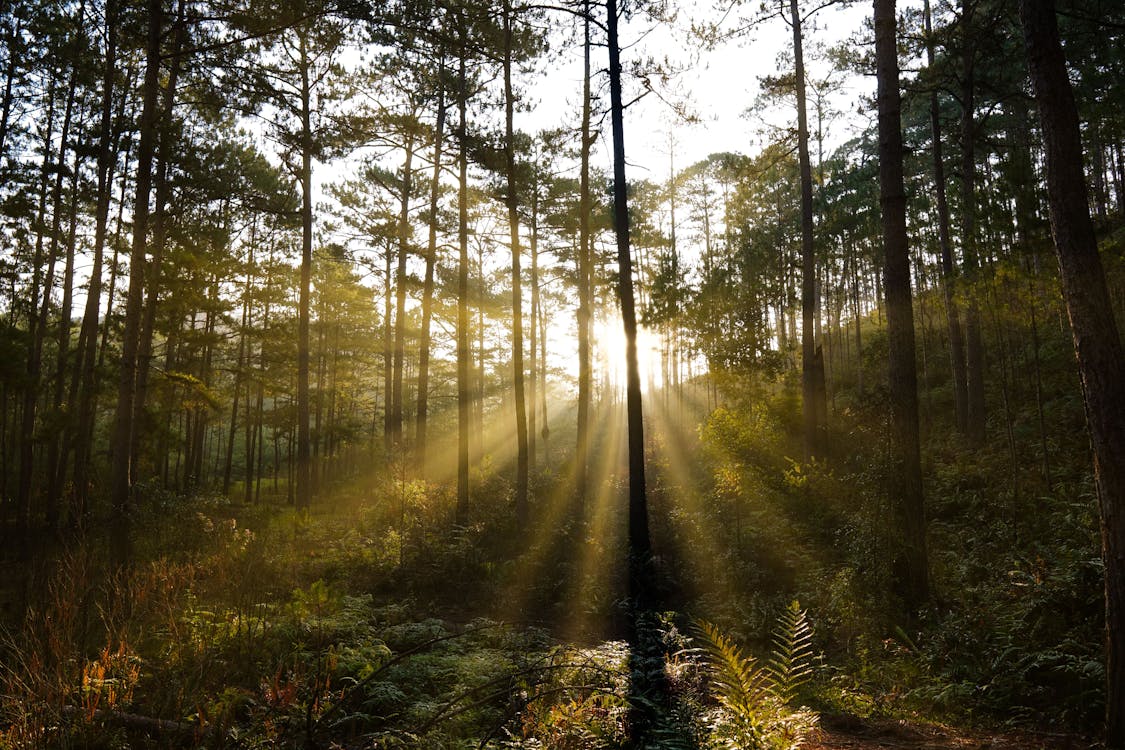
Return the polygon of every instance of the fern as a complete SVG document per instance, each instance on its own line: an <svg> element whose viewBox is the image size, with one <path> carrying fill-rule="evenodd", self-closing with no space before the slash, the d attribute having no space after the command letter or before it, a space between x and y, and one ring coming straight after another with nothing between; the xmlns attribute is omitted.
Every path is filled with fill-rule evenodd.
<svg viewBox="0 0 1125 750"><path fill-rule="evenodd" d="M768 671L759 666L753 656L743 654L741 648L725 635L712 623L701 620L696 623L704 642L704 650L711 668L711 680L715 696L726 709L739 716L751 714L755 709L772 696L772 682Z"/></svg>
<svg viewBox="0 0 1125 750"><path fill-rule="evenodd" d="M780 617L772 639L774 647L767 668L773 684L772 692L782 703L789 704L793 702L799 689L808 681L812 673L812 631L808 621L806 611L800 608L799 602L793 600Z"/></svg>
<svg viewBox="0 0 1125 750"><path fill-rule="evenodd" d="M807 733L815 727L818 716L807 709L790 707L799 689L812 675L811 629L805 611L794 601L780 618L773 635L774 649L766 665L761 665L711 623L698 620L696 627L703 645L702 650L709 666L712 693L722 709L710 721L710 740L708 747L737 748L741 750L787 750L801 746Z"/></svg>

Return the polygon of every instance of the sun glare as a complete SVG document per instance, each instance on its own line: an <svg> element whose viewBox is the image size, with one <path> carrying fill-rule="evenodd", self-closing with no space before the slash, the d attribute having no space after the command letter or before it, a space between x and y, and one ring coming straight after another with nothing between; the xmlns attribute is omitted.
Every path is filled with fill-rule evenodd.
<svg viewBox="0 0 1125 750"><path fill-rule="evenodd" d="M597 366L602 370L612 390L624 391L626 379L626 340L623 322L619 315L610 318L597 320L593 327L593 344ZM661 342L659 335L643 327L638 327L637 340L638 368L642 391L647 392L662 387Z"/></svg>

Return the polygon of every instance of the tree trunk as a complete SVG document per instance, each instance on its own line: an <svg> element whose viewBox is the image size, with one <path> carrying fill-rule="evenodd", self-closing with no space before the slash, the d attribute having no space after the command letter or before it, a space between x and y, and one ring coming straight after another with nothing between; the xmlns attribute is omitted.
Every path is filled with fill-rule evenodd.
<svg viewBox="0 0 1125 750"><path fill-rule="evenodd" d="M625 160L620 51L618 40L618 21L616 0L607 0L607 16L614 172L614 226L617 239L618 293L626 341L626 389L629 483L629 511L628 515L629 547L632 564L647 567L651 556L645 476L643 415L637 353L637 326L634 300ZM633 599L647 600L653 592L641 589L630 592ZM645 575L638 582L647 583Z"/></svg>
<svg viewBox="0 0 1125 750"><path fill-rule="evenodd" d="M801 263L802 272L801 295L802 325L802 389L805 459L811 459L824 455L824 425L821 421L819 403L825 390L822 360L818 354L817 338L814 327L819 316L816 291L816 260L814 248L813 203L813 192L809 149L802 33L802 23L797 0L790 0L791 25L793 30L798 131L798 149L801 186Z"/></svg>
<svg viewBox="0 0 1125 750"><path fill-rule="evenodd" d="M305 29L298 29L301 82L300 98L301 144L301 165L300 180L302 195L301 221L302 225L302 238L298 306L297 379L297 422L295 494L295 505L298 510L305 510L311 505L312 496L309 369L310 365L310 312L312 253L312 180L311 83L309 77L310 63Z"/></svg>
<svg viewBox="0 0 1125 750"><path fill-rule="evenodd" d="M1052 0L1020 0L1020 13L1025 37L1029 69L1037 101L1044 144L1051 223L1082 384L1085 412L1093 449L1095 479L1100 509L1102 553L1105 574L1107 687L1106 741L1108 748L1125 748L1125 523L1122 506L1125 501L1125 360L1089 211L1088 194L1084 176L1079 121L1061 44Z"/></svg>
<svg viewBox="0 0 1125 750"><path fill-rule="evenodd" d="M538 176L536 172L532 177L532 183L530 193L530 241L529 245L531 310L529 324L529 372L527 393L528 415L527 424L529 461L534 470L537 460L537 401L539 382L538 334L540 314L540 301L538 251Z"/></svg>
<svg viewBox="0 0 1125 750"><path fill-rule="evenodd" d="M580 139L580 172L578 273L577 284L578 300L577 319L578 392L575 467L575 491L579 513L583 512L586 492L589 443L589 415L592 383L590 354L591 306L591 237L590 224L591 202L589 179L590 175L591 125L591 0L584 0L583 88Z"/></svg>
<svg viewBox="0 0 1125 750"><path fill-rule="evenodd" d="M179 53L183 46L187 29L184 17L186 10L186 0L179 0L170 67L161 107L161 125L157 149L155 173L155 209L153 215L152 258L147 277L147 292L138 346L136 385L134 400L134 427L130 454L132 458L131 483L136 481L142 443L147 426L146 417L147 394L157 307L162 290L163 262L167 233L167 206L171 193L171 185L168 175L174 114L173 107L183 58Z"/></svg>
<svg viewBox="0 0 1125 750"><path fill-rule="evenodd" d="M157 139L159 79L163 13L161 0L147 0L147 21L146 67L142 92L142 106L133 217L133 233L130 260L130 275L126 306L116 410L112 444L114 452L111 467L111 494L113 506L113 554L119 564L127 561L129 556L129 520L132 466L131 446L134 427L134 400L136 388L145 256L153 173L153 160Z"/></svg>
<svg viewBox="0 0 1125 750"><path fill-rule="evenodd" d="M117 154L114 129L114 81L117 75L117 0L106 0L106 48L105 65L101 78L101 106L98 142L98 189L95 212L95 230L93 234L93 262L79 337L79 363L75 370L75 382L79 388L78 409L78 423L74 430L74 503L71 514L71 525L77 525L86 514L90 490L89 486L90 456L92 452L93 422L97 401L98 379L95 365L98 337L98 307L101 300L101 274L105 263L106 235L109 224L109 202L113 187L113 175Z"/></svg>
<svg viewBox="0 0 1125 750"><path fill-rule="evenodd" d="M505 151L507 178L506 199L510 233L512 288L512 319L513 389L514 393L517 449L517 469L515 493L515 514L518 528L525 529L528 518L528 490L529 476L528 431L525 387L521 263L514 135L514 97L511 74L513 50L512 11L510 0L504 0L503 11L504 33L504 53L503 66L505 109Z"/></svg>
<svg viewBox="0 0 1125 750"><path fill-rule="evenodd" d="M954 282L956 276L950 232L950 217L946 192L942 137L938 96L936 90L930 92L930 116L932 140L931 150L934 174L935 196L935 207L937 212L943 299L945 303L949 341L955 415L955 423L959 432L963 434L967 429L968 402L964 343L960 321L959 307L954 296ZM933 38L930 3L926 0L923 7L927 63L933 69L935 62L935 46Z"/></svg>
<svg viewBox="0 0 1125 750"><path fill-rule="evenodd" d="M884 284L888 334L888 360L893 462L889 474L889 490L897 534L892 571L895 588L909 611L913 612L928 597L928 578L919 437L918 400L909 252L906 224L898 60L897 55L895 0L874 0L874 19L878 93L879 177L883 243L885 255Z"/></svg>
<svg viewBox="0 0 1125 750"><path fill-rule="evenodd" d="M467 55L465 19L463 13L458 13L459 42L458 99L458 168L459 172L458 217L457 320L457 394L458 418L456 523L464 526L468 521L470 496L469 487L469 445L471 386L469 337L468 230L468 202L467 95Z"/></svg>
<svg viewBox="0 0 1125 750"><path fill-rule="evenodd" d="M442 49L439 65L437 115L434 133L434 145L433 168L430 187L429 214L429 228L422 302L422 314L419 353L415 448L417 470L422 476L426 476L427 430L429 385L429 369L433 307L434 277L437 258L438 204L440 193L441 163L446 115L445 90L445 57Z"/></svg>
<svg viewBox="0 0 1125 750"><path fill-rule="evenodd" d="M403 372L405 356L405 315L407 264L411 232L409 211L410 199L413 187L413 171L414 137L412 132L407 135L401 187L398 238L398 250L395 277L395 312L393 366L390 423L391 442L401 448L403 416Z"/></svg>
<svg viewBox="0 0 1125 750"><path fill-rule="evenodd" d="M984 357L977 292L971 286L976 279L980 263L977 251L977 213L975 139L975 65L976 45L973 33L974 0L963 0L961 17L963 49L961 83L962 112L961 123L962 151L962 238L964 274L970 285L970 294L966 317L966 385L967 391L966 434L972 444L979 446L984 443L986 426L984 382Z"/></svg>

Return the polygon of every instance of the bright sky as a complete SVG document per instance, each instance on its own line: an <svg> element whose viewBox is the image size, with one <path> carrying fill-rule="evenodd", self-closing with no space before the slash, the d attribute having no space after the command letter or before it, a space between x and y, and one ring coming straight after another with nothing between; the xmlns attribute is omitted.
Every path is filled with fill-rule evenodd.
<svg viewBox="0 0 1125 750"><path fill-rule="evenodd" d="M674 132L676 170L699 161L713 153L731 151L754 155L762 147L762 117L746 115L759 93L759 77L779 73L778 54L792 50L792 32L784 22L774 18L742 36L695 55L700 44L687 28L706 18L689 3L674 26L636 18L622 26L623 64L627 72L631 63L649 56L660 60L666 57L682 71L671 81L668 90L647 96L626 111L625 132L629 179L665 180L669 169L669 130ZM561 59L553 61L541 84L534 87L534 111L520 114L520 128L531 131L557 126L562 122L576 123L581 89L581 48L577 48ZM861 30L870 12L867 2L844 9L827 8L818 12L812 29L806 25L804 47L809 76L813 81L827 70L825 62L816 59L814 45L834 46ZM827 133L826 151L847 139L863 123L855 111L861 97L871 95L875 83L852 77L838 81L830 98L830 106L843 114ZM795 117L789 101L764 117L772 126L788 126ZM611 163L608 122L595 158L606 167ZM604 46L594 49L593 67L605 84L606 52ZM676 116L668 101L683 105L699 119L693 125ZM810 129L816 127L810 97ZM757 3L747 5L746 12L756 11ZM735 26L733 13L728 25Z"/></svg>

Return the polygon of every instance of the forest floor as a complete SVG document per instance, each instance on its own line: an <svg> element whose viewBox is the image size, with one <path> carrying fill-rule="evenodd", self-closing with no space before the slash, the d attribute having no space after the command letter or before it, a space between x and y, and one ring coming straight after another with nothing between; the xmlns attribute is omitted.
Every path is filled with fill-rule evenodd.
<svg viewBox="0 0 1125 750"><path fill-rule="evenodd" d="M1081 750L1098 746L1087 738L1074 734L1034 732L1014 730L996 731L975 730L934 724L922 724L891 720L867 720L848 715L822 715L819 727L804 746L808 750L1006 750Z"/></svg>

